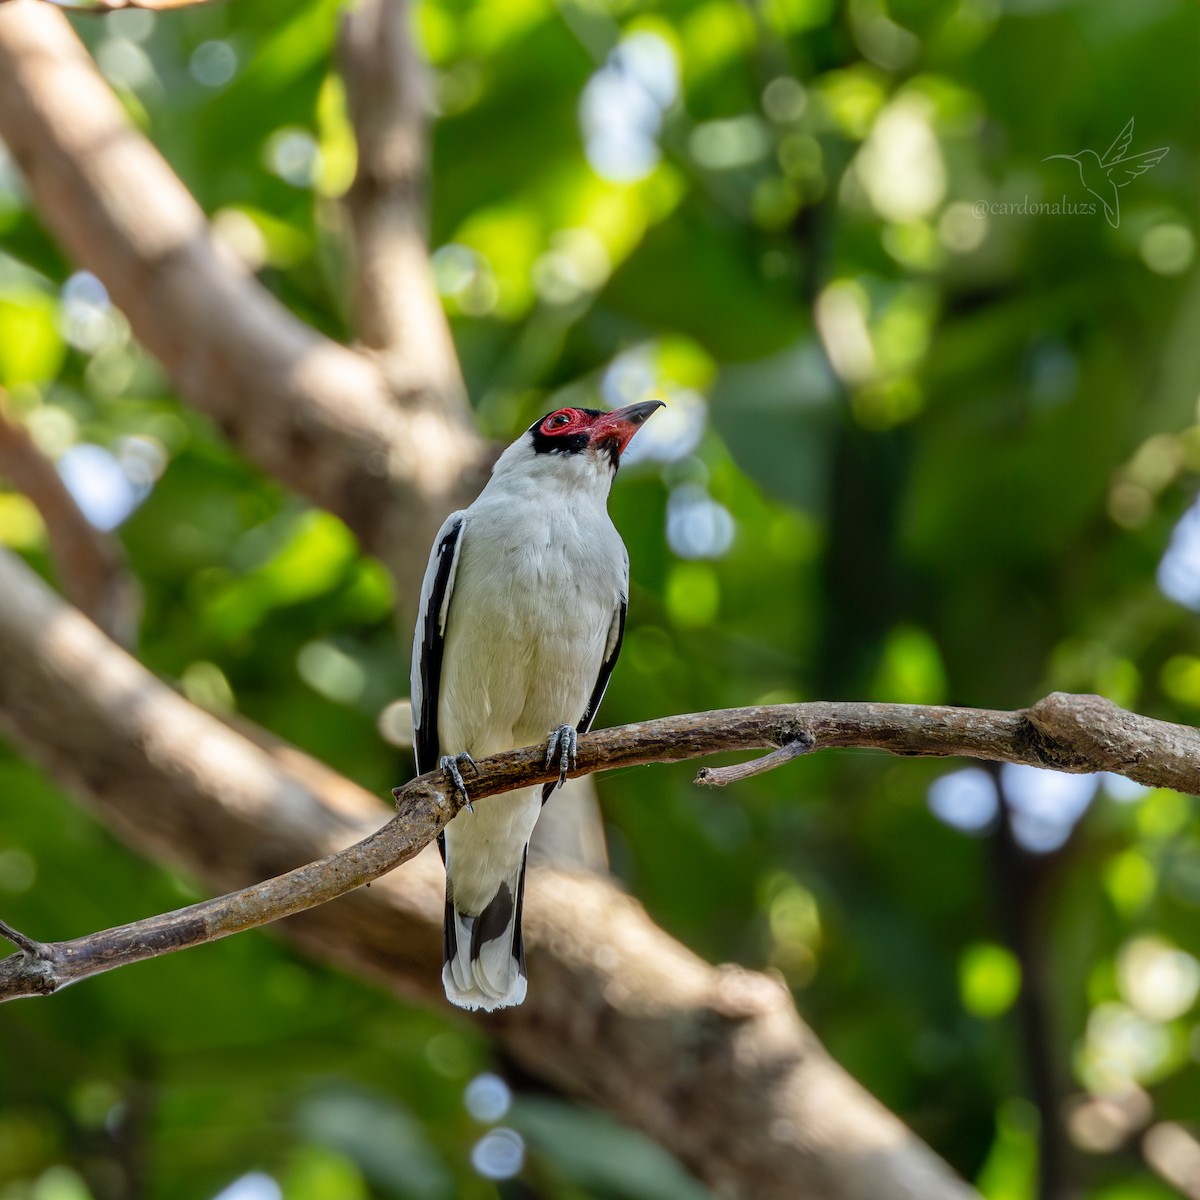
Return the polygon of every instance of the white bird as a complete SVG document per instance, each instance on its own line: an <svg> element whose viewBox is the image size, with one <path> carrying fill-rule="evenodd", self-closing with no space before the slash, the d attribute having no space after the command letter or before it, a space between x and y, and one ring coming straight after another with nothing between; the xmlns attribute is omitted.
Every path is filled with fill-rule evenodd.
<svg viewBox="0 0 1200 1200"><path fill-rule="evenodd" d="M463 1008L491 1010L522 1003L528 986L520 926L527 847L542 805L573 764L577 732L590 729L620 650L627 604L628 557L605 504L621 455L639 427L662 403L652 400L609 412L567 407L541 418L500 456L484 489L472 505L448 518L436 537L424 579L414 643L411 688L416 763L420 773L443 768L465 800L468 794L459 768L489 754L548 740L546 762L560 765L559 781L485 799L457 813L438 838L447 876L442 976L447 998Z"/></svg>

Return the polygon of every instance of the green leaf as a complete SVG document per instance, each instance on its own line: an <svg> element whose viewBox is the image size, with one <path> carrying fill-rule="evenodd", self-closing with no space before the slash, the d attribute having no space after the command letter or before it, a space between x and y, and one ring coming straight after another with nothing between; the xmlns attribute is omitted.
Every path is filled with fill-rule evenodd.
<svg viewBox="0 0 1200 1200"><path fill-rule="evenodd" d="M45 384L57 376L66 354L66 348L56 326L58 307L54 298L40 291L27 290L0 292L0 383L11 389L24 384Z"/></svg>

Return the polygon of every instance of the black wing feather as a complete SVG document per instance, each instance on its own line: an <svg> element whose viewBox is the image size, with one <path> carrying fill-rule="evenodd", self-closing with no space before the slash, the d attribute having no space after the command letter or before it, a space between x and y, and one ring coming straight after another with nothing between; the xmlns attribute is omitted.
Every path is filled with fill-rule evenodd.
<svg viewBox="0 0 1200 1200"><path fill-rule="evenodd" d="M419 710L414 712L414 753L418 773L425 773L436 768L440 760L440 747L437 715L440 691L440 679L444 654L445 630L440 618L454 571L458 546L464 523L461 518L452 524L436 545L433 556L436 565L428 599L422 615L421 647L419 661L419 676L421 695ZM438 834L438 847L445 862L444 835Z"/></svg>
<svg viewBox="0 0 1200 1200"><path fill-rule="evenodd" d="M602 663L594 688L585 711L577 726L579 733L587 733L590 729L606 690L621 649L625 627L627 610L627 601L622 597L616 616L617 623L617 635L611 650ZM543 805L558 785L557 780L543 785L542 799Z"/></svg>

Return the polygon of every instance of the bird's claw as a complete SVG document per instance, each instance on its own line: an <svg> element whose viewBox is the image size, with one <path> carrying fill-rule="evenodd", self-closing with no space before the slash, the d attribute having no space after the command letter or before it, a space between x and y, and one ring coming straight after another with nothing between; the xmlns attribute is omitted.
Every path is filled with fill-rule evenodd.
<svg viewBox="0 0 1200 1200"><path fill-rule="evenodd" d="M563 724L551 732L547 744L545 766L549 768L557 762L559 769L559 777L557 786L561 788L567 780L568 772L576 767L576 757L578 733L574 726Z"/></svg>
<svg viewBox="0 0 1200 1200"><path fill-rule="evenodd" d="M471 756L465 752L455 755L445 755L441 757L439 763L440 769L448 775L452 781L456 792L461 799L468 812L474 812L460 768L463 765L469 766L474 773L478 775L478 768Z"/></svg>

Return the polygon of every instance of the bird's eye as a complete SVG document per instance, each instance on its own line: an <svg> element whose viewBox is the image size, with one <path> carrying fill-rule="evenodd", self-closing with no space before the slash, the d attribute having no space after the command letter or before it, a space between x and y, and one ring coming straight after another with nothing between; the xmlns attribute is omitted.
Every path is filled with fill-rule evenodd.
<svg viewBox="0 0 1200 1200"><path fill-rule="evenodd" d="M560 412L553 415L547 423L549 428L561 428L570 423L570 416L565 412Z"/></svg>

